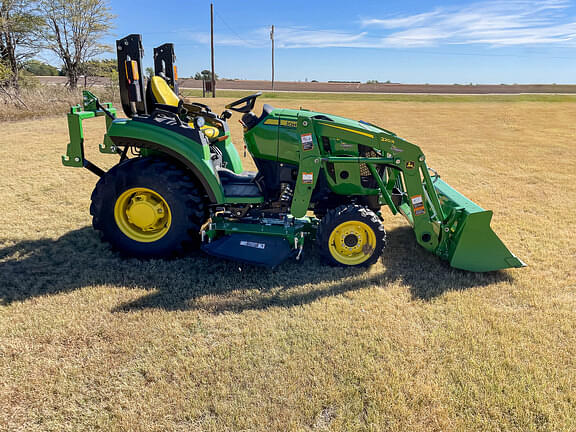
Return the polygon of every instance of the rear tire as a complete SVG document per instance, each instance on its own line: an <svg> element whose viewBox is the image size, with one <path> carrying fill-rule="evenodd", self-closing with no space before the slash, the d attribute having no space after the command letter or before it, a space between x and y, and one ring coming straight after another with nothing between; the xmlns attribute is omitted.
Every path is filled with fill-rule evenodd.
<svg viewBox="0 0 576 432"><path fill-rule="evenodd" d="M317 243L323 260L332 266L357 267L367 267L375 263L381 255L386 245L386 234L383 226L379 218L371 209L358 205L348 205L329 210L319 224L317 235Z"/></svg>
<svg viewBox="0 0 576 432"><path fill-rule="evenodd" d="M152 157L143 157L128 160L116 165L101 177L93 191L90 212L93 217L93 227L100 233L103 240L111 244L114 249L125 255L141 258L166 258L181 254L200 245L199 231L207 218L204 194L189 175L181 168L168 161Z"/></svg>

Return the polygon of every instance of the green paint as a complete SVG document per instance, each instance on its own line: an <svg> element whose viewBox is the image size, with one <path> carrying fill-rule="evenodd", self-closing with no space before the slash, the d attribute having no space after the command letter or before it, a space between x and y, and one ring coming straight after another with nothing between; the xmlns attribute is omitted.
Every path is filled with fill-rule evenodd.
<svg viewBox="0 0 576 432"><path fill-rule="evenodd" d="M216 143L216 146L219 148L223 155L223 160L226 168L238 174L243 173L243 167L241 159L236 148L232 142L232 141L229 135L226 140Z"/></svg>
<svg viewBox="0 0 576 432"><path fill-rule="evenodd" d="M448 261L454 267L471 271L485 271L524 266L522 262L511 253L490 228L491 212L483 209L453 189L437 177L431 177L421 149L390 131L368 123L306 110L276 109L243 135L248 150L254 158L297 166L297 170L289 217L294 224L251 224L215 217L207 234L210 239L222 234L253 233L284 236L295 246L297 238L302 238L314 231L316 222L303 217L314 207L313 194L321 176L325 179L324 185L332 194L348 197L377 197L379 202L388 206L393 214L401 213L413 228L416 241L425 249ZM107 153L116 152L111 139L129 138L154 145L154 150L143 149L143 154L166 151L177 154L193 167L215 204L259 204L265 202L263 197L226 197L211 160L210 147L205 143L199 143L160 126L139 121L120 119L112 121L107 118L107 133L100 150ZM86 93L83 110L78 106L72 108L68 118L70 141L63 163L68 166L83 166L83 137L82 120L104 114L97 108L97 98ZM222 152L226 167L237 173L242 172L242 163L230 137L216 144Z"/></svg>
<svg viewBox="0 0 576 432"><path fill-rule="evenodd" d="M190 162L197 170L203 180L203 185L208 188L216 198L216 202L220 203L224 203L224 194L210 158L210 153L209 146L198 143L180 134L159 126L132 120L115 120L111 125L106 135L111 138L118 137L125 138L154 143L158 143L164 149L170 150Z"/></svg>
<svg viewBox="0 0 576 432"><path fill-rule="evenodd" d="M297 247L302 246L304 241L315 237L318 221L317 219L307 217L299 218L289 217L285 223L275 224L244 223L217 216L213 220L204 234L210 239L215 239L222 235L243 234L256 234L281 237L288 241L292 247Z"/></svg>
<svg viewBox="0 0 576 432"><path fill-rule="evenodd" d="M105 116L105 112L98 108L98 100L93 94L85 90L83 93L83 105L78 105L71 107L67 117L70 141L67 147L66 155L62 156L62 162L64 166L77 167L84 167L84 150L83 146L84 142L83 120L95 117ZM105 135L103 144L99 147L102 153L116 153L116 151L106 151L110 149L111 143ZM108 112L114 116L116 115L116 109L109 103L101 104ZM106 124L108 129L113 120L106 116Z"/></svg>
<svg viewBox="0 0 576 432"><path fill-rule="evenodd" d="M490 227L490 223L492 216L492 211L486 211L452 188L439 178L434 184L443 209L449 215L444 226L443 236L444 240L441 248L437 251L438 255L448 260L453 267L471 271L490 271L513 267L522 267L526 265L510 252Z"/></svg>

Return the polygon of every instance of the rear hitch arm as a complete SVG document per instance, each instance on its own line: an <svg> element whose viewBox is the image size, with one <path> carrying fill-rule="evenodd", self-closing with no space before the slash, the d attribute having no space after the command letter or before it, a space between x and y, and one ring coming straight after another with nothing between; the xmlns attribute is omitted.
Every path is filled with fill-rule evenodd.
<svg viewBox="0 0 576 432"><path fill-rule="evenodd" d="M84 98L83 105L72 106L67 116L70 141L67 146L66 155L62 155L62 162L64 166L75 167L82 167L87 169L91 172L100 177L106 172L85 158L83 120L95 117L106 116L106 126L108 128L116 117L116 110L112 107L110 103L101 104L96 97L88 91L83 91Z"/></svg>

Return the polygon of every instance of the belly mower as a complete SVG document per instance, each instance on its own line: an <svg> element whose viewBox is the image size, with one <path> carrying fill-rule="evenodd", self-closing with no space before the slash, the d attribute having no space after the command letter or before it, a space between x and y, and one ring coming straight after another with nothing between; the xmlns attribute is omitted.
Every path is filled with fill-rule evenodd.
<svg viewBox="0 0 576 432"><path fill-rule="evenodd" d="M198 247L214 256L273 267L291 257L298 258L308 241L316 241L319 252L328 264L343 266L369 266L379 259L386 245L381 210L386 206L393 215L402 214L414 230L416 242L456 268L480 272L525 266L523 262L510 252L490 227L492 212L483 209L453 189L427 166L425 156L420 148L385 129L369 123L302 109L277 109L265 104L259 116L253 112L259 93L234 101L219 116L201 103L186 103L179 98L173 44L166 44L154 50L155 76L145 82L142 73L142 45L140 35L131 35L117 42L120 95L125 118L117 118L115 109L108 103L101 103L92 93L85 91L83 104L72 107L68 117L70 140L62 163L67 166L85 167L100 177L92 196L91 212L95 229L117 250L124 254L144 258L169 257ZM119 163L105 172L84 158L82 121L87 118L105 116L107 129L100 152L119 155ZM244 172L239 154L231 141L228 122L234 112L240 113L246 147L258 168L258 172Z"/></svg>

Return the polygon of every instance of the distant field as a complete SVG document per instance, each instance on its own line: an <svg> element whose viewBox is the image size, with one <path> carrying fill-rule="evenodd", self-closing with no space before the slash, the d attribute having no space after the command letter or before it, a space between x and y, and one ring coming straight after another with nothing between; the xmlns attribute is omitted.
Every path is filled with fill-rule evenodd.
<svg viewBox="0 0 576 432"><path fill-rule="evenodd" d="M540 85L528 84L498 85L476 84L465 85L457 84L415 84L375 83L371 84L363 83L329 82L275 82L274 91L287 92L320 92L353 93L427 94L509 94L532 93L576 93L576 85L563 85L550 84ZM231 80L222 79L217 82L217 89L228 90L244 90L242 89L272 91L271 81ZM182 88L202 88L202 81L183 78L179 82Z"/></svg>
<svg viewBox="0 0 576 432"><path fill-rule="evenodd" d="M524 94L486 95L487 94L471 95L409 94L373 94L351 93L324 93L302 92L263 92L262 98L269 100L313 101L317 100L330 101L352 101L361 102L365 101L376 102L452 102L456 103L467 102L504 102L508 103L521 102L576 102L576 95ZM218 90L217 97L238 99L254 93L254 91L226 90ZM186 97L202 98L202 90L181 89L181 94ZM209 102L213 99L208 95L204 100Z"/></svg>
<svg viewBox="0 0 576 432"><path fill-rule="evenodd" d="M277 92L366 93L397 94L522 94L576 94L576 85L568 84L505 84L498 85L476 84L472 85L450 84L392 84L377 83L373 84L336 82L280 82L275 83L274 90ZM217 90L249 90L272 91L271 81L241 80L234 80L222 79L217 81ZM180 78L179 82L181 89L202 89L202 81L185 78ZM63 85L66 81L66 77L38 77L42 83ZM88 78L89 83L104 85L108 80L104 78Z"/></svg>
<svg viewBox="0 0 576 432"><path fill-rule="evenodd" d="M323 267L314 248L308 249L301 263L289 262L273 272L195 254L178 260L145 262L121 259L101 243L90 227L89 198L97 178L84 170L61 167L59 159L67 144L66 117L4 123L0 144L0 201L4 223L0 227L0 430L13 431L418 431L575 431L576 425L576 232L574 228L576 105L573 100L475 99L473 104L449 99L396 100L288 94L264 95L259 101L282 107L306 108L361 119L380 125L420 145L443 179L483 207L494 210L493 228L528 268L477 275L455 270L418 247L405 221L383 209L389 242L381 261L368 271ZM102 118L86 122L87 158L109 168L115 159L96 152L104 130ZM233 96L224 92L220 98L202 100L219 113ZM242 150L241 129L236 112L230 123L235 143Z"/></svg>

